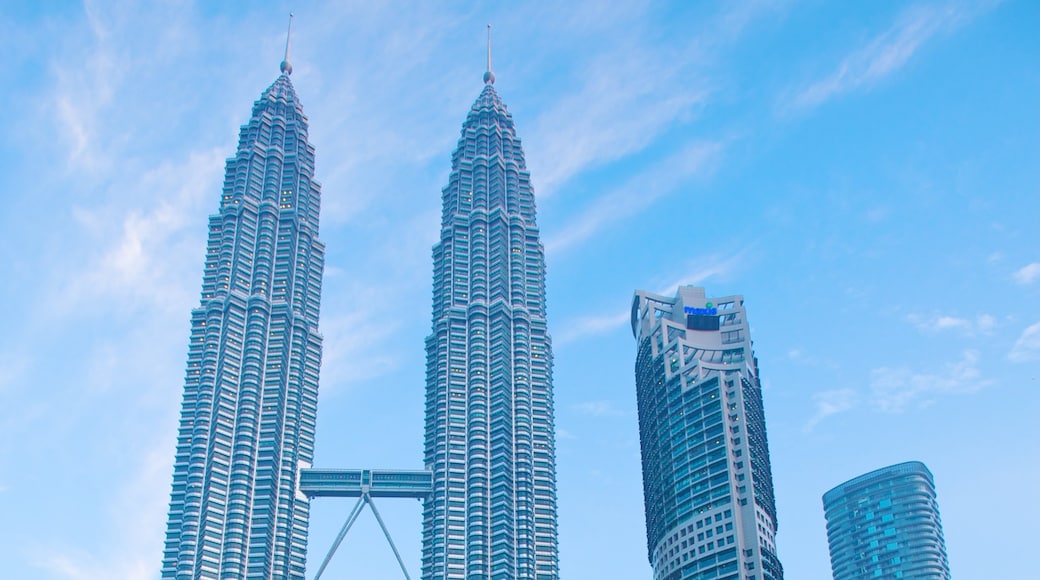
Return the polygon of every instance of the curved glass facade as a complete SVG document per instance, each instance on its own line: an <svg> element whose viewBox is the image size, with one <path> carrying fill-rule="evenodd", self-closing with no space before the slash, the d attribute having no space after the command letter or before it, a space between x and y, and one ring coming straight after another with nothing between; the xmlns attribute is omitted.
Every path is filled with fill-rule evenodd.
<svg viewBox="0 0 1040 580"><path fill-rule="evenodd" d="M655 580L781 580L784 575L775 549L776 514L760 384L741 295L708 299L703 288L683 285L673 299L637 290L632 307L632 328L639 347L635 366L647 531L648 553Z"/></svg>
<svg viewBox="0 0 1040 580"><path fill-rule="evenodd" d="M519 138L510 114L493 88L494 76L487 75L485 87L468 114L452 159L452 170L444 192L440 240L433 249L433 326L426 343L427 361L425 468L433 472L433 492L424 505L422 575L424 579L555 580L558 576L551 342L546 326L544 253L535 219L535 199Z"/></svg>
<svg viewBox="0 0 1040 580"><path fill-rule="evenodd" d="M922 580L949 580L950 574L932 474L922 462L906 462L877 470L855 478L828 491L823 497L832 570L834 580L863 580L879 578L892 578Z"/></svg>
<svg viewBox="0 0 1040 580"><path fill-rule="evenodd" d="M242 127L236 156L228 160L219 211L210 218L200 306L191 312L191 332L161 578L168 579L246 578L251 579L304 578L308 504L307 498L296 493L297 473L312 462L321 348L318 320L325 245L317 238L321 187L314 179L314 149L307 139L308 122L287 74L282 74L254 104L250 121Z"/></svg>

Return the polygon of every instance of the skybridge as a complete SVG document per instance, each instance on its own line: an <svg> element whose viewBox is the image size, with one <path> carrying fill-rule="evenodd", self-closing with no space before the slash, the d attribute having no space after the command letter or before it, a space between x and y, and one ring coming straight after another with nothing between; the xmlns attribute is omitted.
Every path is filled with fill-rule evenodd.
<svg viewBox="0 0 1040 580"><path fill-rule="evenodd" d="M298 489L310 499L318 497L361 497L367 493L370 498L404 498L425 499L433 488L433 475L431 471L410 470L338 469L313 469L301 469Z"/></svg>
<svg viewBox="0 0 1040 580"><path fill-rule="evenodd" d="M406 567L374 502L373 498L403 498L426 499L433 490L433 475L431 471L412 470L335 469L301 469L297 489L309 499L321 497L359 498L313 579L319 580L347 533L366 505L370 507L396 558L406 579L411 580Z"/></svg>

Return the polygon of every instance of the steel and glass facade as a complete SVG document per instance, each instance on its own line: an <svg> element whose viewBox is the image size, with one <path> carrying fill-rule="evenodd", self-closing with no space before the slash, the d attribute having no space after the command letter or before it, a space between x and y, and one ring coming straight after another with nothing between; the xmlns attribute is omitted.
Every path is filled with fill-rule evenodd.
<svg viewBox="0 0 1040 580"><path fill-rule="evenodd" d="M823 497L832 570L834 580L902 579L909 580L949 580L950 574L932 474L923 463L913 461L890 466L859 476L828 491Z"/></svg>
<svg viewBox="0 0 1040 580"><path fill-rule="evenodd" d="M427 366L424 466L433 473L433 492L424 505L422 572L423 579L556 580L558 572L551 343L546 322L544 253L535 219L535 197L513 119L493 87L494 75L487 72L484 87L463 124L447 186L442 189L443 208L440 239L434 247L432 333L426 338Z"/></svg>
<svg viewBox="0 0 1040 580"><path fill-rule="evenodd" d="M250 121L242 127L236 156L228 160L218 212L210 217L201 300L191 314L190 342L161 577L165 579L206 579L229 578L267 579L304 578L309 504L296 488L298 471L312 462L322 338L317 330L325 245L318 238L320 186L314 179L315 152L307 137L308 123L288 75L292 68L285 61L282 73L254 104Z"/></svg>
<svg viewBox="0 0 1040 580"><path fill-rule="evenodd" d="M682 285L674 298L637 290L632 304L631 321L638 348L635 368L649 559L656 580L781 580L784 574L776 552L775 537L777 521L758 367L752 348L743 297L706 298L704 288Z"/></svg>

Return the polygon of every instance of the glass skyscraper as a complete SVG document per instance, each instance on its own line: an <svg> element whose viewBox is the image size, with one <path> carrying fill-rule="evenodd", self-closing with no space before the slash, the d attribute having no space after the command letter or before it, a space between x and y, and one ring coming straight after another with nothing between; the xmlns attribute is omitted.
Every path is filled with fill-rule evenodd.
<svg viewBox="0 0 1040 580"><path fill-rule="evenodd" d="M483 90L472 106L462 128L447 186L442 189L443 208L440 239L433 249L433 282L432 333L426 338L427 366L424 466L433 473L433 493L424 505L422 573L423 579L556 580L558 572L551 343L546 324L544 253L535 219L535 199L520 142L511 116L494 88L490 60Z"/></svg>
<svg viewBox="0 0 1040 580"><path fill-rule="evenodd" d="M636 290L630 318L638 348L635 369L649 560L656 580L781 580L784 574L774 546L777 521L759 375L742 296L706 298L704 288L680 285L674 298Z"/></svg>
<svg viewBox="0 0 1040 580"><path fill-rule="evenodd" d="M909 580L949 580L950 574L932 474L923 463L913 461L882 468L857 477L830 490L823 497L832 570L834 580L900 579Z"/></svg>
<svg viewBox="0 0 1040 580"><path fill-rule="evenodd" d="M315 152L308 140L308 122L289 77L288 49L279 77L254 104L249 122L242 127L236 155L228 160L218 212L210 217L200 306L191 311L191 332L161 577L165 579L303 579L309 506L307 499L296 491L298 471L312 462L322 338L317 330L325 245L318 238L320 186L314 179Z"/></svg>

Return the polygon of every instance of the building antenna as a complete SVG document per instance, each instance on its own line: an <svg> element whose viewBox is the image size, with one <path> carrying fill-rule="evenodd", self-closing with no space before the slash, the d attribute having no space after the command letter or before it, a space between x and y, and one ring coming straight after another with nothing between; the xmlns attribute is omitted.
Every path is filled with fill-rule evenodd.
<svg viewBox="0 0 1040 580"><path fill-rule="evenodd" d="M290 49L291 33L293 17L293 13L290 13L289 18L289 23L288 27L284 59L280 65L280 71L286 75L291 75L293 69L290 60Z"/></svg>
<svg viewBox="0 0 1040 580"><path fill-rule="evenodd" d="M486 71L483 77L485 84L494 84L495 76L492 70L492 55L491 32L491 24L487 24L487 66Z"/></svg>

